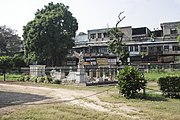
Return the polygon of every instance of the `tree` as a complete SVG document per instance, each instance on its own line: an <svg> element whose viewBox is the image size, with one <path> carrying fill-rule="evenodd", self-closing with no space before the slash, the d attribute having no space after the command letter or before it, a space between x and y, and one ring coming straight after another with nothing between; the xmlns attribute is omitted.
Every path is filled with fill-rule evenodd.
<svg viewBox="0 0 180 120"><path fill-rule="evenodd" d="M48 65L53 66L62 64L63 61L67 54L67 50L73 46L75 41L71 38L75 37L75 34L78 28L78 24L76 18L72 16L72 14L68 9L70 8L61 3L53 4L53 1L46 6L45 5L43 9L37 11L35 14L35 19L27 23L27 24L23 29L24 33L23 34L24 41L25 59L27 63L37 62L38 64L42 64L46 63Z"/></svg>
<svg viewBox="0 0 180 120"><path fill-rule="evenodd" d="M1 56L0 59L0 68L2 71L4 78L4 82L6 77L5 76L5 75L8 69L9 70L11 67L12 69L12 59L8 56Z"/></svg>
<svg viewBox="0 0 180 120"><path fill-rule="evenodd" d="M141 73L135 68L131 66L128 66L128 60L129 54L128 47L124 44L122 42L124 34L121 31L119 27L118 29L118 24L126 17L120 18L120 17L123 12L120 12L119 17L118 15L119 20L116 24L116 27L109 30L110 37L114 38L113 39L112 42L111 40L108 47L110 51L118 56L120 61L123 66L124 64L124 68L121 70L118 69L118 72L117 77L120 94L121 92L125 97L130 98L134 98L137 92L141 90L141 89L145 90L142 92L146 93L145 92L146 81L143 74Z"/></svg>
<svg viewBox="0 0 180 120"><path fill-rule="evenodd" d="M19 54L15 54L12 59L12 63L13 67L18 69L18 72L21 72L21 69L20 68L27 65L25 64L24 60L23 55Z"/></svg>
<svg viewBox="0 0 180 120"><path fill-rule="evenodd" d="M129 54L127 46L123 43L122 42L124 34L124 33L121 32L120 28L118 28L118 24L125 18L125 16L122 18L120 18L120 15L124 12L120 12L119 17L118 15L119 20L116 24L116 27L109 30L108 32L110 36L113 40L109 42L109 44L108 48L111 53L112 51L112 53L117 55L119 60L120 60L121 64L126 65L128 64L127 58L129 57Z"/></svg>
<svg viewBox="0 0 180 120"><path fill-rule="evenodd" d="M10 56L17 52L19 52L21 48L21 44L22 42L16 33L16 31L6 26L0 26L0 55L10 55Z"/></svg>

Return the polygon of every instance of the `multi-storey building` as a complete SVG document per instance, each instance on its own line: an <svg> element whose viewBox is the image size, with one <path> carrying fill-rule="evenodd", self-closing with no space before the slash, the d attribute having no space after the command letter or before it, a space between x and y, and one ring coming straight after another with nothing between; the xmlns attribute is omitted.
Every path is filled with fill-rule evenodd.
<svg viewBox="0 0 180 120"><path fill-rule="evenodd" d="M133 28L130 26L125 27L121 27L121 30L124 34L123 41L128 47L130 54L130 61L132 64L143 63L166 63L175 62L175 58L180 55L180 50L177 38L180 32L178 29L180 22L166 22L168 23L164 23L160 24L162 30L158 30L150 31L147 27ZM112 40L114 38L109 37L108 33L108 28L104 28L106 29L100 29L88 30L88 36L87 34L88 42L87 40L82 44L76 44L76 46L72 49L78 52L82 52L84 55L85 65L88 66L105 66L109 67L114 66L117 64L117 56L108 51L108 42ZM72 63L67 65L74 65L78 62L73 56L71 51L71 55L67 55L72 59L68 59L68 63Z"/></svg>

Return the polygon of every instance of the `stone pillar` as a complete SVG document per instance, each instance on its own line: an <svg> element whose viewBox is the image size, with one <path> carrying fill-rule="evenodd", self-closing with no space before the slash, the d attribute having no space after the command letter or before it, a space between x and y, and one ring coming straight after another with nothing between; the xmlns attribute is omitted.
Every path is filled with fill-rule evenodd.
<svg viewBox="0 0 180 120"><path fill-rule="evenodd" d="M30 65L30 75L33 76L38 77L47 75L45 73L45 66L47 65Z"/></svg>
<svg viewBox="0 0 180 120"><path fill-rule="evenodd" d="M89 71L89 76L91 80L93 77L93 70L91 68Z"/></svg>
<svg viewBox="0 0 180 120"><path fill-rule="evenodd" d="M110 67L109 69L109 80L112 81L112 76L113 78L112 74L112 71Z"/></svg>
<svg viewBox="0 0 180 120"><path fill-rule="evenodd" d="M103 76L102 77L104 82L106 77L105 75L105 71L103 67Z"/></svg>
<svg viewBox="0 0 180 120"><path fill-rule="evenodd" d="M100 69L96 69L96 78L100 78Z"/></svg>
<svg viewBox="0 0 180 120"><path fill-rule="evenodd" d="M113 69L113 73L112 77L113 75L113 81L115 77L116 79L116 72L115 74L116 69Z"/></svg>

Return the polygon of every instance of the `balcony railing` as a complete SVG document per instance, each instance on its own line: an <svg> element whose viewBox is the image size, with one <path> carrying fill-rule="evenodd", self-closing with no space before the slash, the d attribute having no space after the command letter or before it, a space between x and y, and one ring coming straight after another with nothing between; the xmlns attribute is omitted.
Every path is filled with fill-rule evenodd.
<svg viewBox="0 0 180 120"><path fill-rule="evenodd" d="M173 54L177 55L180 54L180 51L163 51L163 54L168 54L173 55Z"/></svg>

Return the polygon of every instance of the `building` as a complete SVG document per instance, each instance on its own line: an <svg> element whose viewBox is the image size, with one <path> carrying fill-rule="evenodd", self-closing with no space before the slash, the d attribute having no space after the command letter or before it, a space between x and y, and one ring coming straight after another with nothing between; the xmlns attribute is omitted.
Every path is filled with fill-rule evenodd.
<svg viewBox="0 0 180 120"><path fill-rule="evenodd" d="M146 27L132 28L131 26L123 27L120 28L121 30L124 34L123 41L128 47L130 54L130 60L131 64L153 63L167 63L176 62L176 57L180 56L180 48L177 40L177 36L178 36L180 32L178 29L180 22L166 22L160 24L161 28L161 30L155 30L151 31ZM117 65L117 56L108 51L108 42L112 40L114 38L109 37L108 32L108 28L104 28L106 29L100 29L88 30L88 42L87 40L82 44L76 44L72 49L78 52L82 52L84 54L85 66L108 67L112 67ZM77 64L77 60L71 58L73 58L73 52L70 52L72 53L67 56L69 56L68 63L70 61L74 61L74 64L67 64L69 65L73 65Z"/></svg>

